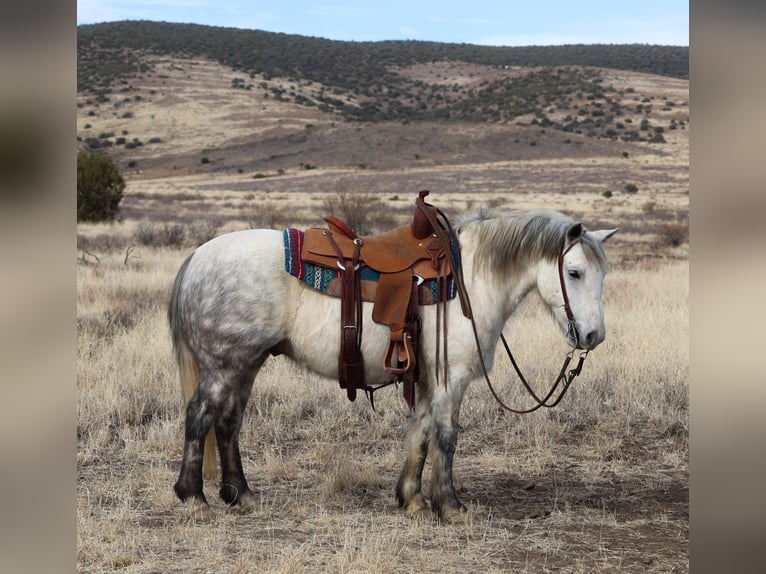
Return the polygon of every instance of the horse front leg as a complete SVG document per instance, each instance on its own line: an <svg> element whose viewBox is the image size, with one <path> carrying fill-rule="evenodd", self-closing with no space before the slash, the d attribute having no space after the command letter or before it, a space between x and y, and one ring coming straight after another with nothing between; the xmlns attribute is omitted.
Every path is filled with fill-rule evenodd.
<svg viewBox="0 0 766 574"><path fill-rule="evenodd" d="M465 512L466 508L458 499L453 480L453 464L457 443L457 425L452 423L448 425L436 422L430 443L432 471L431 498L431 509L443 519L449 521L457 514Z"/></svg>
<svg viewBox="0 0 766 574"><path fill-rule="evenodd" d="M413 516L422 511L427 510L428 506L422 494L422 475L427 453L430 431L430 408L427 401L421 398L418 402L416 408L415 419L408 433L406 440L406 460L396 487L396 495L399 505L404 511L407 516Z"/></svg>
<svg viewBox="0 0 766 574"><path fill-rule="evenodd" d="M453 481L453 465L458 436L458 425L459 411L465 386L456 384L450 387L451 393L443 393L432 403L433 428L430 436L429 447L432 469L431 498L431 505L432 511L436 512L442 520L449 521L453 520L466 511L466 507L459 501Z"/></svg>

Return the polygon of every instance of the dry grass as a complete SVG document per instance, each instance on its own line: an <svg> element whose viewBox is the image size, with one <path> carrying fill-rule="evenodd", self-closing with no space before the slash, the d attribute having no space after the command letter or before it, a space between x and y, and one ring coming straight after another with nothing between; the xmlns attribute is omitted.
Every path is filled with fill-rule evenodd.
<svg viewBox="0 0 766 574"><path fill-rule="evenodd" d="M78 110L78 135L123 130L145 142L158 135L164 143L111 151L128 170L120 224L78 226L78 402L77 566L81 572L688 572L688 424L689 382L688 331L688 129L666 131L667 145L623 144L540 131L532 126L416 123L407 125L338 123L319 112L270 99L254 106L243 90L230 90L231 72L209 62L163 62L164 84L135 81L135 88L157 95L128 105L134 117L124 118L109 106ZM444 525L431 518L407 520L397 508L393 493L402 459L408 412L399 392L379 392L375 414L362 397L350 404L334 382L317 378L281 358L269 359L258 378L240 436L245 472L260 501L252 515L228 512L217 497L217 484L205 485L217 517L209 524L192 523L171 490L180 468L183 427L182 407L165 319L165 305L174 274L189 249L206 234L255 227L309 226L321 223L329 195L340 186L376 195L392 225L410 218L417 190L432 189L431 201L450 214L486 205L514 208L549 207L580 217L589 228L622 227L607 246L612 268L604 285L608 338L587 360L583 374L557 409L510 417L496 405L480 380L466 394L454 472L459 495L469 509L464 524ZM506 333L528 378L540 382L553 379L566 351L562 338L538 302L530 298L506 326ZM652 124L665 125L670 117L660 103L688 101L688 82L616 71L608 78L631 99L653 97ZM506 362L499 358L493 374L499 391L508 404L529 405ZM184 226L184 248L174 247L157 235L167 224ZM636 194L620 192L628 182L638 186Z"/></svg>
<svg viewBox="0 0 766 574"><path fill-rule="evenodd" d="M164 316L164 302L183 251L147 248L126 265L119 250L104 254L99 262L78 265L78 569L84 572L359 572L572 571L684 571L688 569L688 262L612 271L605 282L608 340L588 358L583 375L558 409L520 417L501 413L481 381L471 387L462 412L462 431L455 464L456 485L469 508L464 525L443 525L432 519L409 520L400 513L392 496L401 460L408 411L396 391L383 391L374 414L363 398L350 404L334 382L318 378L281 359L270 359L258 379L242 431L243 463L261 504L253 514L243 516L226 510L210 484L206 487L217 516L211 524L190 523L171 489L181 463L182 409ZM509 323L505 330L531 380L551 380L565 350L561 337L534 298ZM525 398L501 359L494 374L504 398L521 406Z"/></svg>

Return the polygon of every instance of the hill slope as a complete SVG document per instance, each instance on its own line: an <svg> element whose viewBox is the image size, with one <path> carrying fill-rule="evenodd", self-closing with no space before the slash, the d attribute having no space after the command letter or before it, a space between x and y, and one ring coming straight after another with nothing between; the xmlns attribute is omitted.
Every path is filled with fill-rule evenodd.
<svg viewBox="0 0 766 574"><path fill-rule="evenodd" d="M292 82L322 85L310 96L292 95L298 103L337 111L352 119L383 120L421 119L464 119L486 121L508 119L536 106L536 95L553 102L564 94L585 90L598 94L592 87L592 78L579 72L546 69L523 77L503 75L469 91L462 85L450 81L425 82L405 72L411 66L441 62L472 64L506 70L515 67L533 67L584 66L617 69L688 78L688 48L680 47L637 45L583 45L534 47L496 47L411 41L367 42L345 42L251 30L140 21L126 21L78 27L78 90L103 95L119 77L150 71L145 55L202 58L218 62L241 73L236 85L244 89L256 87L255 76L265 80L280 76ZM277 98L286 97L286 92L277 90L272 93Z"/></svg>
<svg viewBox="0 0 766 574"><path fill-rule="evenodd" d="M528 149L551 138L549 133L564 132L557 142L576 143L575 150L604 148L604 142L663 142L666 134L688 122L688 48L654 46L583 46L504 48L422 42L341 42L257 31L149 22L120 22L78 27L79 136L84 148L105 149L128 164L162 155L175 168L185 163L181 157L194 153L196 163L212 152L230 148L230 158L245 150L253 159L267 160L265 168L278 169L302 162L306 164L374 165L397 158L440 158L441 163L467 159L471 149L483 156L536 157L541 151ZM369 143L371 130L334 126L347 120L395 121L397 126L436 120L420 135L414 124L406 128L389 126ZM488 136L492 126L514 126L501 138ZM487 128L487 134L472 136L464 147L459 135L475 131ZM478 127L454 129L455 122L470 122ZM508 149L509 143L524 144L524 151ZM647 75L645 70L660 70L670 75Z"/></svg>

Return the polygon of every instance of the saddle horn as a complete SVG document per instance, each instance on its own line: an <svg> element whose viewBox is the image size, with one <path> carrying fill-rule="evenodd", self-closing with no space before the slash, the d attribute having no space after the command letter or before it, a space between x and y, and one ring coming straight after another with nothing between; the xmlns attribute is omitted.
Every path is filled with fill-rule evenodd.
<svg viewBox="0 0 766 574"><path fill-rule="evenodd" d="M433 234L434 230L432 225L423 211L425 209L431 211L432 219L436 219L437 211L436 207L425 203L424 199L430 192L427 190L421 190L418 197L420 201L421 209L416 209L411 226L411 230L414 237L421 240L426 238Z"/></svg>

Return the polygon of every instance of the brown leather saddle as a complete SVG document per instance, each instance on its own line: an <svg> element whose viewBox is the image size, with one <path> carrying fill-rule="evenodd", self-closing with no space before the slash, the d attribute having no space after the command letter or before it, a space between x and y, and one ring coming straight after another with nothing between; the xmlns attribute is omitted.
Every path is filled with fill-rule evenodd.
<svg viewBox="0 0 766 574"><path fill-rule="evenodd" d="M404 395L410 408L414 408L420 326L419 305L433 303L439 300L423 283L435 279L441 289L452 271L447 254L450 246L443 229L434 230L437 209L423 201L429 191L421 191L416 202L416 209L412 222L379 235L361 237L335 216L326 216L328 228L313 228L305 232L301 259L308 263L339 270L339 276L330 283L327 293L341 298L341 340L339 358L339 382L351 401L355 400L357 388L365 390L370 398L372 389L365 384L364 367L360 346L362 338L362 301L373 302L372 318L375 322L390 327L390 338L384 357L384 366L387 373L404 383Z"/></svg>

